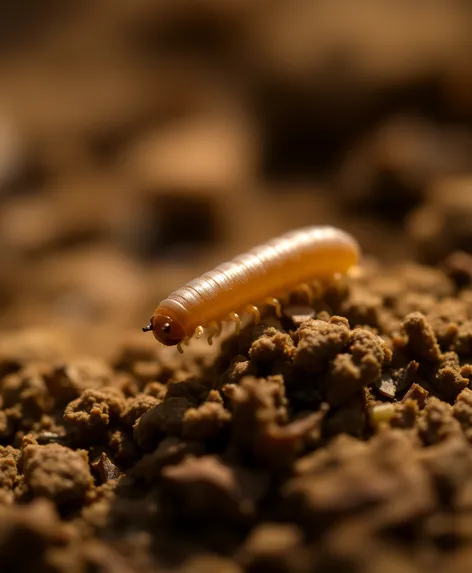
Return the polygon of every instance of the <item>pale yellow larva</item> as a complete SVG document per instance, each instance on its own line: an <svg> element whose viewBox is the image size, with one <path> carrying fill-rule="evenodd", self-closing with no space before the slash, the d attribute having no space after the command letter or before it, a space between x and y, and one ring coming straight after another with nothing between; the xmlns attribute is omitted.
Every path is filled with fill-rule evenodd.
<svg viewBox="0 0 472 573"><path fill-rule="evenodd" d="M177 345L182 352L181 344L195 334L199 338L206 328L211 330L209 343L222 320L233 320L239 328L239 312L252 312L257 323L259 316L258 304L270 302L279 310L278 296L288 293L299 285L315 279L327 279L339 273L344 273L358 262L360 254L359 246L354 238L340 229L322 226L313 226L289 232L225 263L191 281L172 293L159 304L147 327L142 331L152 331L158 341L168 346Z"/></svg>

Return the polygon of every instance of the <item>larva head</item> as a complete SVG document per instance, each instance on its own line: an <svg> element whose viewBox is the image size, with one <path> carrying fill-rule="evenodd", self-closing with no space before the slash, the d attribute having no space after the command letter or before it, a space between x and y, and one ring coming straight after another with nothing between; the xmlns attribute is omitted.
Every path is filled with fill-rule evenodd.
<svg viewBox="0 0 472 573"><path fill-rule="evenodd" d="M175 319L163 314L155 313L150 320L150 324L142 329L144 332L152 330L154 336L158 341L167 346L173 346L178 344L184 340L185 336L185 331L181 324Z"/></svg>

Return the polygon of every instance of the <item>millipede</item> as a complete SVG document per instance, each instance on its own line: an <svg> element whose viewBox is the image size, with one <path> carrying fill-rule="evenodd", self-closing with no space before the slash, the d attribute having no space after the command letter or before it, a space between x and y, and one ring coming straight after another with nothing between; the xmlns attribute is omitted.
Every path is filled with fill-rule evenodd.
<svg viewBox="0 0 472 573"><path fill-rule="evenodd" d="M167 347L177 345L179 352L183 352L182 344L194 336L199 339L207 331L208 343L212 344L213 336L220 334L223 320L235 322L235 333L239 332L241 325L241 314L246 312L251 314L256 324L260 321L260 306L264 304L273 306L278 317L282 316L280 299L297 288L303 288L310 296L313 280L328 280L340 274L344 274L359 261L360 251L357 241L347 233L331 226L312 226L289 232L228 261L177 289L159 304L144 331L152 331L155 338Z"/></svg>

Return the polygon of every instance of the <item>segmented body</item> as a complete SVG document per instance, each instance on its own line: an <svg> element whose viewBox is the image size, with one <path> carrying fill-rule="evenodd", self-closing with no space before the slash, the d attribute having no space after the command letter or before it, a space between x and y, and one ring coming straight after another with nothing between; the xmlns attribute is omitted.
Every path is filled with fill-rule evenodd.
<svg viewBox="0 0 472 573"><path fill-rule="evenodd" d="M345 273L349 268L357 263L359 258L359 248L355 239L344 231L331 227L319 227L315 226L289 232L225 263L191 281L172 293L158 305L153 318L163 315L173 321L177 321L185 335L184 340L190 337L196 332L201 335L203 329L225 320L240 321L237 313L246 310L252 312L256 318L259 310L255 305L265 303L269 297L272 303L277 304L276 298L288 293L299 285L315 279L327 279L338 273ZM160 339L151 319L150 329L154 330L155 337Z"/></svg>

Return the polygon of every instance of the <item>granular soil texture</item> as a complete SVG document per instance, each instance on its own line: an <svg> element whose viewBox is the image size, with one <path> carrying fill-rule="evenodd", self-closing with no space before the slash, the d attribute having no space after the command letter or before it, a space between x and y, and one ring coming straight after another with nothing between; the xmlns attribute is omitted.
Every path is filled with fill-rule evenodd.
<svg viewBox="0 0 472 573"><path fill-rule="evenodd" d="M113 360L51 355L50 342L29 355L19 334L14 344L3 338L0 350L0 573L31 571L38 573L119 573L173 571L200 573L284 572L411 573L423 571L469 572L472 561L472 322L472 258L458 252L437 268L409 264L389 269L370 261L354 276L327 286L310 308L296 294L280 321L269 314L259 326L249 326L212 349L193 343L183 356L148 342L118 349Z"/></svg>

